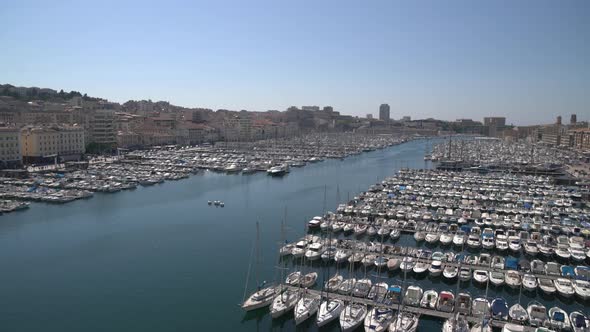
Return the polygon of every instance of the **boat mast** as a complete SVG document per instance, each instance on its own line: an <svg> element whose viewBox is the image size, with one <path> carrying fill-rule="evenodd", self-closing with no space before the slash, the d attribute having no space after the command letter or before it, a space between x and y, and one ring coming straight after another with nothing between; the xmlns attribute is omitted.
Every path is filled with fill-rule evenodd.
<svg viewBox="0 0 590 332"><path fill-rule="evenodd" d="M243 298L242 303L244 303L246 298L248 284L252 266L252 262L254 254L255 248L255 243L252 247L250 255L249 263L247 273L245 285L244 290Z"/></svg>

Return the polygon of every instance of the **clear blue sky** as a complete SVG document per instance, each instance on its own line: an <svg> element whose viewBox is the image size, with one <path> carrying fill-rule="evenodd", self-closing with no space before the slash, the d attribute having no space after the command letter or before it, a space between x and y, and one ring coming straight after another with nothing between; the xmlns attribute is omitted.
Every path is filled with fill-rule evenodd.
<svg viewBox="0 0 590 332"><path fill-rule="evenodd" d="M515 124L551 122L558 113L569 119L569 113L577 113L579 119L590 119L590 1L361 1L301 1L139 1L19 1L4 2L0 8L0 82L78 91L120 102L132 99L168 100L181 106L256 110L283 109L291 105L331 105L344 114L364 115L377 112L380 103L390 103L393 119L406 115L447 119L466 118L480 119L487 115L502 115Z"/></svg>

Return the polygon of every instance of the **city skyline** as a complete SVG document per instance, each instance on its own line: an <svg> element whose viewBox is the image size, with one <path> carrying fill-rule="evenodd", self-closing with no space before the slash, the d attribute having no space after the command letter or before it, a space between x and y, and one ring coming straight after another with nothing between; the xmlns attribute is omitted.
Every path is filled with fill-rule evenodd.
<svg viewBox="0 0 590 332"><path fill-rule="evenodd" d="M446 120L469 118L480 121L487 116L506 116L508 123L519 125L554 122L556 116L574 114L586 119L590 111L590 98L586 92L590 84L590 47L586 42L590 30L587 21L590 5L582 0L556 4L548 1L501 2L486 4L456 1L454 6L432 2L406 4L379 2L370 8L347 2L281 4L260 2L244 4L149 4L141 7L137 1L114 7L108 1L89 5L85 14L75 7L63 2L47 4L35 1L10 3L0 14L0 20L8 27L0 36L6 51L0 54L0 68L4 82L20 86L35 86L79 91L118 102L142 99L165 100L179 106L258 111L273 109L283 110L293 105L330 105L342 113L362 117L369 113L376 114L381 103L391 106L391 118L398 119L405 115ZM52 33L39 34L41 28Z"/></svg>

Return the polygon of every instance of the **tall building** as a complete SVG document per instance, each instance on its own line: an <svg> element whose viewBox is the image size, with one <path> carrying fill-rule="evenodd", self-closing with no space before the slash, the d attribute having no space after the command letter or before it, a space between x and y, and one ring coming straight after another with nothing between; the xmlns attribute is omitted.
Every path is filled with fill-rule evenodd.
<svg viewBox="0 0 590 332"><path fill-rule="evenodd" d="M381 104L379 108L379 119L385 121L389 121L390 119L390 106L387 104Z"/></svg>
<svg viewBox="0 0 590 332"><path fill-rule="evenodd" d="M90 118L89 129L89 143L94 143L104 147L113 147L117 144L115 120L115 114L114 110L106 109L98 109L100 110L95 110Z"/></svg>
<svg viewBox="0 0 590 332"><path fill-rule="evenodd" d="M20 130L16 127L0 127L0 168L13 167L20 165L22 161L22 157L20 147Z"/></svg>
<svg viewBox="0 0 590 332"><path fill-rule="evenodd" d="M571 114L570 120L570 124L576 124L577 122L577 115L575 114Z"/></svg>
<svg viewBox="0 0 590 332"><path fill-rule="evenodd" d="M506 125L506 118L504 117L484 117L484 126L488 126L503 127Z"/></svg>
<svg viewBox="0 0 590 332"><path fill-rule="evenodd" d="M366 118L369 119L373 119L373 115L369 113L369 114L366 115Z"/></svg>
<svg viewBox="0 0 590 332"><path fill-rule="evenodd" d="M556 124L559 125L563 124L562 123L562 119L561 115L559 116L557 116L556 120Z"/></svg>
<svg viewBox="0 0 590 332"><path fill-rule="evenodd" d="M53 125L51 126L28 126L23 128L20 133L21 141L21 152L24 160L28 162L34 162L43 161L56 156L63 160L78 160L85 151L84 130L82 126L63 126Z"/></svg>
<svg viewBox="0 0 590 332"><path fill-rule="evenodd" d="M320 107L318 106L302 106L301 109L307 111L319 111L320 109Z"/></svg>

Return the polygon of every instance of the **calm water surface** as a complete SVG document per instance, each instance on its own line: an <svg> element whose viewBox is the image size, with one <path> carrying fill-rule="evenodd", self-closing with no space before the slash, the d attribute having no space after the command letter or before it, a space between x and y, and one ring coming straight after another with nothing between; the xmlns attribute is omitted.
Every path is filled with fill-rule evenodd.
<svg viewBox="0 0 590 332"><path fill-rule="evenodd" d="M305 221L327 209L334 210L338 201L342 202L402 167L425 168L423 157L427 141L415 141L398 146L340 160L330 160L294 170L284 178L272 178L265 174L247 175L227 175L205 172L187 179L115 194L96 194L94 198L61 205L33 204L29 210L0 216L0 331L164 331L295 330L292 313L274 322L265 311L246 314L237 306L242 299L250 254L255 234L255 221L260 220L263 261L261 276L270 281L277 273L277 253L281 220L287 207L287 237L294 240L303 234ZM454 289L454 285L427 278L419 282L426 288ZM443 324L435 320L422 320L421 330ZM227 207L218 208L207 205L207 200L223 200ZM339 330L337 322L322 330ZM298 330L317 330L311 323ZM502 294L508 298L519 294ZM359 269L356 273L361 276L365 272Z"/></svg>

